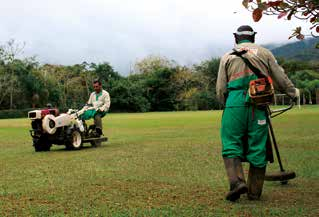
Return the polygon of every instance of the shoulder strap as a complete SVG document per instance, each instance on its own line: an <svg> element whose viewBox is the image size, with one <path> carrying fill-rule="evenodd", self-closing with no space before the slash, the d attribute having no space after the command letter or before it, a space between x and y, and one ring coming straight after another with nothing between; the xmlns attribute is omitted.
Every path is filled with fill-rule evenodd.
<svg viewBox="0 0 319 217"><path fill-rule="evenodd" d="M231 54L235 55L241 58L252 71L258 78L265 78L266 76L262 73L261 72L259 69L252 65L252 63L246 58L242 56L244 54L248 52L245 50L238 52L237 50L233 49L233 52Z"/></svg>

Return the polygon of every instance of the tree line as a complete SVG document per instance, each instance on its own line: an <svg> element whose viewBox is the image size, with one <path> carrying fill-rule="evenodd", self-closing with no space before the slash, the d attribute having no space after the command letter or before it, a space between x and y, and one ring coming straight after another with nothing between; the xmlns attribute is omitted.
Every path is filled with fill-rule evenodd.
<svg viewBox="0 0 319 217"><path fill-rule="evenodd" d="M48 102L64 111L68 108L79 108L84 105L92 91L92 82L96 77L101 80L104 88L111 94L111 112L122 112L174 111L189 110L208 110L221 108L215 97L215 88L220 58L212 58L191 66L183 66L165 57L157 56L149 56L135 63L133 70L128 76L124 76L114 70L108 62L98 63L84 63L67 66L63 65L39 64L35 58L17 58L23 47L10 40L6 45L0 47L0 109L20 109L45 107ZM298 61L279 59L280 63L297 86L305 91L305 101L315 97L315 91L319 86L319 63L313 62Z"/></svg>

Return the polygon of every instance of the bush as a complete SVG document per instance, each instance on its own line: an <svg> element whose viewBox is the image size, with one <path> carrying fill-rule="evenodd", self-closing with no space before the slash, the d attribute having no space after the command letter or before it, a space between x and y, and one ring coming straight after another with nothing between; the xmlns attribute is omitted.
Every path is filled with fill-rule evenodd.
<svg viewBox="0 0 319 217"><path fill-rule="evenodd" d="M28 109L12 110L0 110L0 119L4 119L21 118L27 118L29 110L30 111L35 109L29 108Z"/></svg>

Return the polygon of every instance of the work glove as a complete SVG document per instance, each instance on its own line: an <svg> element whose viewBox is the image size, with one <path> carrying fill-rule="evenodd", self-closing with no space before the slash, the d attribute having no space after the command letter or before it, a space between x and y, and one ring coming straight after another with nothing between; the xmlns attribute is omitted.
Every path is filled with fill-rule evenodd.
<svg viewBox="0 0 319 217"><path fill-rule="evenodd" d="M89 108L89 104L85 104L81 110L85 111L86 110Z"/></svg>
<svg viewBox="0 0 319 217"><path fill-rule="evenodd" d="M98 112L104 112L104 108L102 107L100 107L95 110Z"/></svg>

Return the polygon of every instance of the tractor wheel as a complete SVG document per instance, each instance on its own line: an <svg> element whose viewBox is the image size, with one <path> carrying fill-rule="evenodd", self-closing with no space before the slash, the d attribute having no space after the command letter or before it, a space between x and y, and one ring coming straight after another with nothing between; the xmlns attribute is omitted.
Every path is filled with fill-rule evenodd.
<svg viewBox="0 0 319 217"><path fill-rule="evenodd" d="M102 142L100 141L92 141L90 142L91 146L97 148L95 147L100 147L102 144ZM99 138L102 136L97 134L96 133L95 138Z"/></svg>
<svg viewBox="0 0 319 217"><path fill-rule="evenodd" d="M49 143L44 143L43 146L43 151L50 151L50 149L52 145Z"/></svg>
<svg viewBox="0 0 319 217"><path fill-rule="evenodd" d="M34 146L35 152L39 152L43 151L43 148L41 144L37 143L36 143L32 146Z"/></svg>
<svg viewBox="0 0 319 217"><path fill-rule="evenodd" d="M66 144L66 148L70 150L76 150L81 149L83 144L82 141L82 137L81 133L77 130L73 130L71 133L70 137L67 142Z"/></svg>
<svg viewBox="0 0 319 217"><path fill-rule="evenodd" d="M97 148L95 147L100 147L102 144L102 142L98 141L92 141L90 142L92 147Z"/></svg>
<svg viewBox="0 0 319 217"><path fill-rule="evenodd" d="M44 140L38 139L33 139L33 145L35 149L35 152L48 151L50 151L50 149L52 145L49 143L42 141Z"/></svg>

